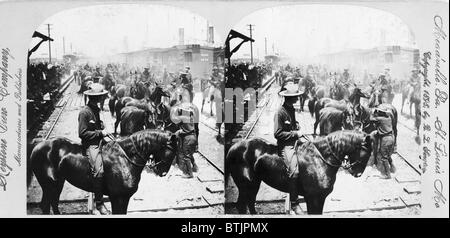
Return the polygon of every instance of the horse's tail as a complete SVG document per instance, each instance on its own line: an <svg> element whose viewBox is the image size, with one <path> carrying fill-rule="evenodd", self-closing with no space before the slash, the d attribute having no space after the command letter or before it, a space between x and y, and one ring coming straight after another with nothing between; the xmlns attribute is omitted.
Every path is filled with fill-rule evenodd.
<svg viewBox="0 0 450 238"><path fill-rule="evenodd" d="M30 184L32 179L33 173L31 166L31 156L34 149L36 145L43 141L45 141L41 138L35 138L30 142L28 143L27 148L27 162L26 160L27 166L27 188L28 188Z"/></svg>

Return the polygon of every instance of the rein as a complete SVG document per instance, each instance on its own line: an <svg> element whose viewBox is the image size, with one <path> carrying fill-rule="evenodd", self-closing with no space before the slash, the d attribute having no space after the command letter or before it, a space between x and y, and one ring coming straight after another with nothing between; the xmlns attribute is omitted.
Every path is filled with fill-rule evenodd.
<svg viewBox="0 0 450 238"><path fill-rule="evenodd" d="M340 162L340 164L334 164L324 159L323 156L320 157L323 162L332 167L338 168L342 168L341 167L345 170L348 170L352 168L356 165L361 163L361 161L360 160L354 161L356 162L350 163L347 159L341 160L340 160L339 156L337 156L334 152L332 148L333 148L330 141L327 139L326 138L328 148L329 148L331 154L334 158Z"/></svg>
<svg viewBox="0 0 450 238"><path fill-rule="evenodd" d="M143 160L144 161L143 164L139 164L135 162L128 158L130 162L131 163L139 167L144 167L146 165L147 161L147 160L143 158L143 157L138 151L134 141L132 137L128 138L131 140L133 148L134 148L135 152L139 159ZM122 149L123 151L123 148Z"/></svg>
<svg viewBox="0 0 450 238"><path fill-rule="evenodd" d="M334 152L331 145L330 140L329 142L328 138L325 138L325 139L327 143L326 143L331 154L333 158L337 160L341 163L337 165L332 163L324 159L323 156L320 157L326 164L332 167L334 167L338 168L342 166L342 162L339 158Z"/></svg>

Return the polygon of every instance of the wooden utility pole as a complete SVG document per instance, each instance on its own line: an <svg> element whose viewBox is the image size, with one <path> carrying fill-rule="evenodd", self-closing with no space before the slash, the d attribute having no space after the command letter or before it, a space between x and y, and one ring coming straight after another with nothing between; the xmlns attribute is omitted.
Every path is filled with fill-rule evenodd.
<svg viewBox="0 0 450 238"><path fill-rule="evenodd" d="M250 47L251 53L250 51L251 55L251 63L253 63L253 53L252 40L250 43ZM252 37L252 32L254 29L253 27L255 26L251 24L247 25L249 26L250 36L251 39Z"/></svg>
<svg viewBox="0 0 450 238"><path fill-rule="evenodd" d="M265 37L265 56L267 56L267 37Z"/></svg>
<svg viewBox="0 0 450 238"><path fill-rule="evenodd" d="M49 63L51 63L51 41L47 41L49 42L48 46L49 44ZM45 24L47 25L48 33L48 38L52 38L50 36L50 28L51 24Z"/></svg>

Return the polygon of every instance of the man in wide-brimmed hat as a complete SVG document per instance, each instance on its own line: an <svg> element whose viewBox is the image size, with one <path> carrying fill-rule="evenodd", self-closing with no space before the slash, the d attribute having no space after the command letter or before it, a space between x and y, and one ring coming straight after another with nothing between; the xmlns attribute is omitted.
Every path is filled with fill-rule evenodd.
<svg viewBox="0 0 450 238"><path fill-rule="evenodd" d="M279 95L284 97L284 103L277 111L274 117L274 136L277 140L277 143L280 156L282 156L288 166L289 180L289 187L288 187L290 195L291 207L295 214L302 214L301 210L299 206L298 197L298 176L297 161L294 147L295 143L301 135L299 131L299 126L295 118L295 111L293 104L297 102L298 98L301 94L298 90L298 86L294 83L292 78L287 78L283 91L279 92Z"/></svg>
<svg viewBox="0 0 450 238"><path fill-rule="evenodd" d="M104 205L102 200L103 196L102 186L103 182L102 176L103 174L103 163L99 149L100 141L108 134L104 129L103 123L100 119L100 109L98 105L104 96L108 93L101 84L96 83L92 83L89 90L85 91L84 94L88 96L89 100L87 105L83 107L79 113L78 121L79 125L78 130L79 136L83 149L90 160L93 176L93 188L95 196L94 200L96 204L94 209L94 213L98 214L109 214L109 212Z"/></svg>

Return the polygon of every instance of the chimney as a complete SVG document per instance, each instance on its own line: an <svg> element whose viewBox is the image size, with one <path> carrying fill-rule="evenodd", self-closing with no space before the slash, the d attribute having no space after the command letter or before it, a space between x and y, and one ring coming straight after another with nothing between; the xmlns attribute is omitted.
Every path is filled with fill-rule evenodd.
<svg viewBox="0 0 450 238"><path fill-rule="evenodd" d="M213 44L214 42L214 27L212 26L208 26L208 33L207 42Z"/></svg>
<svg viewBox="0 0 450 238"><path fill-rule="evenodd" d="M179 45L184 45L184 28L179 28Z"/></svg>

